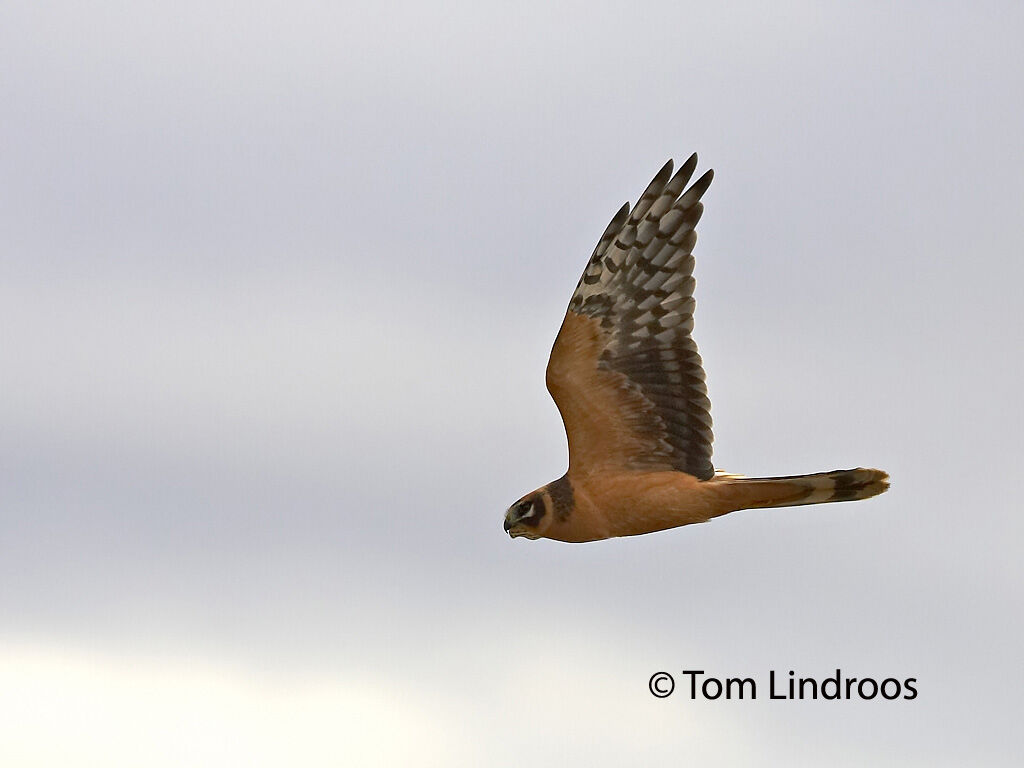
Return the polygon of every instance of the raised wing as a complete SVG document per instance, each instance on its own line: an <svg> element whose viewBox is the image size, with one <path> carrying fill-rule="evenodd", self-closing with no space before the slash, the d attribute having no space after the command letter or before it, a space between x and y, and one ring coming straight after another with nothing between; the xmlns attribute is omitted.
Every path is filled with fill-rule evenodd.
<svg viewBox="0 0 1024 768"><path fill-rule="evenodd" d="M659 172L631 211L625 206L615 215L599 242L574 293L551 354L547 371L547 386L561 413L569 443L570 471L588 473L606 469L679 470L704 480L712 477L712 424L701 358L692 339L695 227L704 209L700 199L711 183L713 172L708 171L683 192L698 163L694 153L673 177L671 159Z"/></svg>

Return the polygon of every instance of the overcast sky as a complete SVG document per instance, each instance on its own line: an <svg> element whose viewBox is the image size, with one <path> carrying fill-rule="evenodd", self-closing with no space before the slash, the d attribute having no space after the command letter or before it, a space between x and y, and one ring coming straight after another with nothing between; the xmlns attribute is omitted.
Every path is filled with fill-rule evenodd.
<svg viewBox="0 0 1024 768"><path fill-rule="evenodd" d="M0 764L24 766L416 766L823 765L1016 765L1024 746L1019 728L1024 584L1020 501L1024 167L1024 14L1019 3L538 3L112 2L9 2L0 8ZM892 474L892 491L867 503L750 511L656 535L581 545L508 539L500 525L507 505L566 470L565 434L542 382L545 361L571 292L602 229L622 202L635 199L666 158L693 153L716 172L698 232L696 338L707 366L719 468L755 476L877 465ZM918 698L903 701L708 701L650 696L649 675L695 668L721 677L782 675L917 678Z"/></svg>

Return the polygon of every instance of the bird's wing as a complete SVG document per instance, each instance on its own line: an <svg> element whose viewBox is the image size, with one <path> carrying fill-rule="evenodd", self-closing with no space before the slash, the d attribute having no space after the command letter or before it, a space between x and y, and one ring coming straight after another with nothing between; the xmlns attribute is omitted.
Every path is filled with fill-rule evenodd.
<svg viewBox="0 0 1024 768"><path fill-rule="evenodd" d="M714 176L710 170L683 192L697 165L697 156L692 155L673 177L671 159L659 172L630 212L628 204L619 210L603 234L574 293L548 362L547 386L561 414L569 441L570 471L588 473L605 470L679 470L704 480L712 477L712 424L701 358L692 339L695 227L704 209L700 199Z"/></svg>

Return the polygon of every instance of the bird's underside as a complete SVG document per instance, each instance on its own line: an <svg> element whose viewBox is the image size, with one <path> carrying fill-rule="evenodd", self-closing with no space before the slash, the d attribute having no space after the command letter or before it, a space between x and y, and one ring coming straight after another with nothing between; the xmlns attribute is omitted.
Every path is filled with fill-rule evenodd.
<svg viewBox="0 0 1024 768"><path fill-rule="evenodd" d="M715 472L711 461L712 425L701 358L692 339L695 227L704 209L700 199L712 181L710 170L684 191L697 165L693 154L674 176L669 160L630 211L628 203L615 215L599 242L574 293L548 362L547 386L562 416L569 444L569 471L561 478L525 496L506 511L505 528L509 535L577 542L647 533L707 520L739 509L802 505L869 498L888 489L888 475L877 469L852 469L789 477L747 478Z"/></svg>

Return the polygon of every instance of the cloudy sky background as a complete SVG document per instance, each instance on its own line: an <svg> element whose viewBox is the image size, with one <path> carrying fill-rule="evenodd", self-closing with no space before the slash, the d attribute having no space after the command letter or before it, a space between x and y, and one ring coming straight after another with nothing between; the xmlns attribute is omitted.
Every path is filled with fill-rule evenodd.
<svg viewBox="0 0 1024 768"><path fill-rule="evenodd" d="M1018 3L700 4L544 3L522 6L417 3L5 2L0 10L0 735L0 763L20 766L243 765L604 766L686 760L701 765L1012 765L1019 758L1024 526L1020 508L1024 174L1024 13ZM754 476L876 465L892 473L892 492L864 504L749 512L659 535L577 546L506 539L502 511L521 494L563 473L567 455L558 415L543 386L543 366L573 285L611 213L637 196L665 159L695 152L716 172L697 246L697 335L710 381L718 467ZM838 667L851 676L918 678L915 701L697 701L649 696L650 673L695 668L765 681L769 669L825 677Z"/></svg>

